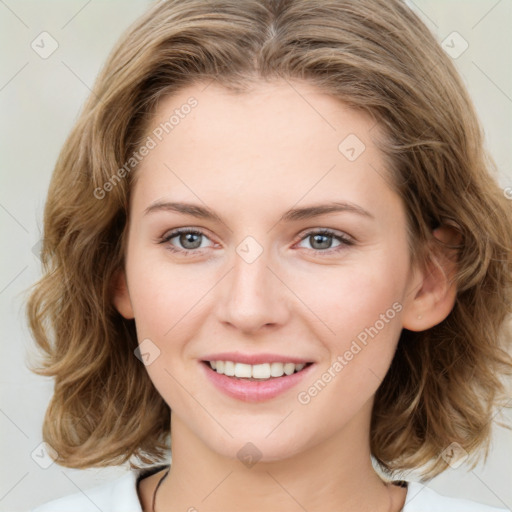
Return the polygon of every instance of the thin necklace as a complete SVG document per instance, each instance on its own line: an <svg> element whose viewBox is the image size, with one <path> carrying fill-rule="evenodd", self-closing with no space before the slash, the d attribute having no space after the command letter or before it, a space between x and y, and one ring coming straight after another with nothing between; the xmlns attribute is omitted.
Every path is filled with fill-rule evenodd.
<svg viewBox="0 0 512 512"><path fill-rule="evenodd" d="M157 492L160 486L164 480L168 475L170 470L170 467L161 478L158 482L155 488L152 499L151 512L155 512L155 501ZM392 508L392 500L391 495L389 489L389 485L391 482L383 484L387 487L388 492L389 502L389 512L391 512Z"/></svg>
<svg viewBox="0 0 512 512"><path fill-rule="evenodd" d="M154 491L152 499L151 512L155 512L155 500L157 492L160 486L169 473L170 469L170 467L161 478L157 484Z"/></svg>

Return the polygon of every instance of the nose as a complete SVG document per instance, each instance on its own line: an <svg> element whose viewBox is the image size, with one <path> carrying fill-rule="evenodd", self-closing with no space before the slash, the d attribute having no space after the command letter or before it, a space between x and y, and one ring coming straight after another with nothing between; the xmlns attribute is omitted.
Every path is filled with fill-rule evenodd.
<svg viewBox="0 0 512 512"><path fill-rule="evenodd" d="M276 265L270 261L268 251L264 250L256 260L249 262L235 252L233 260L233 267L225 278L217 308L218 317L221 322L229 325L244 333L256 333L264 327L268 328L272 326L276 328L285 324L290 317L290 292L286 286L284 276L280 276Z"/></svg>

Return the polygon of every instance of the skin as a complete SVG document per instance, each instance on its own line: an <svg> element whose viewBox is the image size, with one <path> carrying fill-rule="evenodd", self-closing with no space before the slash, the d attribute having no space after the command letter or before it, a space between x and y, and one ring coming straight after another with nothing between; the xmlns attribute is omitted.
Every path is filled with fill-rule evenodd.
<svg viewBox="0 0 512 512"><path fill-rule="evenodd" d="M411 265L407 244L405 208L400 197L390 188L383 158L371 140L380 133L374 120L303 82L260 82L247 94L234 95L218 85L195 84L161 101L148 134L193 95L199 103L141 162L131 198L125 268L117 278L114 303L124 318L135 318L139 343L148 337L161 353L146 369L156 388L171 408L172 470L159 489L155 510L245 511L374 511L401 510L407 490L383 484L370 463L369 428L374 395L389 367L402 329L425 330L442 321L454 306L455 288L447 282L453 270L445 257L438 258L442 266L420 269ZM248 403L224 395L206 379L200 367L204 354L227 351L288 354L315 362L314 372L297 386L266 402ZM296 394L309 388L349 348L353 340L398 301L402 308L306 406L298 402ZM344 211L301 220L278 221L287 210L332 201L347 201L367 210L373 218ZM164 210L143 213L155 201L181 201L209 207L222 218L222 222ZM193 228L204 233L199 250L192 248L182 236L162 243L162 238L180 226ZM348 134L355 134L367 147L355 161L349 161L337 148ZM235 250L247 236L253 236L264 252L249 264ZM237 457L237 452L250 440L261 453L261 460L249 469ZM142 480L139 492L144 511L150 509L153 490L162 472ZM306 232L327 228L354 241L354 245L346 245L335 237L327 238L327 250ZM442 227L434 234L446 242L451 234ZM168 247L184 251L175 254Z"/></svg>

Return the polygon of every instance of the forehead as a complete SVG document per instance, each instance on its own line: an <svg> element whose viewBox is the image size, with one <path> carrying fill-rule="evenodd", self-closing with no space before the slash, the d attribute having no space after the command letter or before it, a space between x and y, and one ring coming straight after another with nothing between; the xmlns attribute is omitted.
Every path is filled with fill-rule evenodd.
<svg viewBox="0 0 512 512"><path fill-rule="evenodd" d="M239 147L241 143L245 143L244 152L261 153L261 149L252 144L252 140L278 142L287 148L301 139L316 146L322 140L321 150L334 148L337 152L339 142L347 135L351 134L362 139L367 138L371 131L378 136L379 130L376 121L365 112L352 109L338 99L307 82L286 80L276 80L271 82L254 82L246 92L235 93L216 83L197 83L184 88L160 101L151 125L153 130L171 120L172 130L171 138L178 142L186 142L181 136L190 135L193 128L194 142L200 142L205 150L214 145L218 151L227 146L225 136ZM219 140L225 142L219 147ZM294 151L301 149L293 146Z"/></svg>
<svg viewBox="0 0 512 512"><path fill-rule="evenodd" d="M328 194L335 200L336 192L353 201L372 201L371 196L378 196L375 190L388 185L382 156L371 139L382 136L375 120L365 113L350 108L342 102L307 83L281 80L255 83L247 92L235 93L215 83L197 83L161 100L146 134L154 140L155 146L143 160L137 172L137 186L147 202L167 192L180 190L191 198L200 194L227 199L246 194L247 200L296 202L307 195L311 202Z"/></svg>

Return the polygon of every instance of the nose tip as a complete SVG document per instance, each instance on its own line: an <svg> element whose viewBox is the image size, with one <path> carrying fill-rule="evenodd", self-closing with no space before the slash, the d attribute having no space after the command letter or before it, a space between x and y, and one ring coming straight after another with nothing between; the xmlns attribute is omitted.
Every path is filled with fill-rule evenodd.
<svg viewBox="0 0 512 512"><path fill-rule="evenodd" d="M245 256L250 254L251 258L246 258L237 254L235 260L234 265L225 279L225 288L218 306L218 312L220 320L244 332L255 332L264 327L277 326L285 323L289 315L284 285L274 274L270 267L265 252L261 251L260 255L254 258L255 251L250 241L247 243Z"/></svg>

